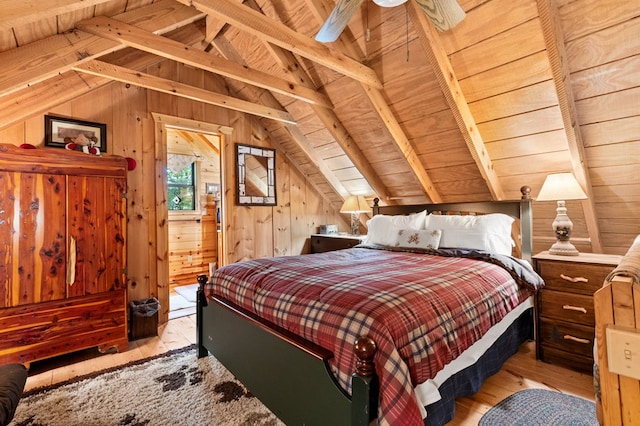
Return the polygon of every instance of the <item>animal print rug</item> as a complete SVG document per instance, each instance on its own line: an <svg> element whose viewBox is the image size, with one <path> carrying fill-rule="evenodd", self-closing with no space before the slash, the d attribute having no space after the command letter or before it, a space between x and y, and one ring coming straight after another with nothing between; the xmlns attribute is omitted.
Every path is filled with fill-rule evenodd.
<svg viewBox="0 0 640 426"><path fill-rule="evenodd" d="M209 425L237 425L278 426L283 425L259 400L248 392L213 356L197 359L194 345L149 359L137 361L124 366L73 379L68 382L28 392L21 400L11 426L59 426L77 425L100 426Z"/></svg>

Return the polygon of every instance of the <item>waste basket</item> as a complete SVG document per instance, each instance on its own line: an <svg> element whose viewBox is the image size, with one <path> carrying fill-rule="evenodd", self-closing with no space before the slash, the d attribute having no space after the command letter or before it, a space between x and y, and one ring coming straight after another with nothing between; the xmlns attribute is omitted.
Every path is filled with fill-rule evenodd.
<svg viewBox="0 0 640 426"><path fill-rule="evenodd" d="M158 299L154 298L147 298L149 299L136 300L129 302L129 340L131 341L147 337L157 336L158 332L158 313L160 306Z"/></svg>

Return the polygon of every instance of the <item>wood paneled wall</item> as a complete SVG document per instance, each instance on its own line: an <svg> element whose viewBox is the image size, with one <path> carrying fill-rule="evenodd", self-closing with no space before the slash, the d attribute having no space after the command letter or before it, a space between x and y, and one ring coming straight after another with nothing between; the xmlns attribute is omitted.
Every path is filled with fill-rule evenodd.
<svg viewBox="0 0 640 426"><path fill-rule="evenodd" d="M195 284L197 275L202 274L207 274L209 270L209 264L217 262L217 254L218 242L215 204L205 207L205 213L169 214L168 242L169 250L169 284Z"/></svg>
<svg viewBox="0 0 640 426"><path fill-rule="evenodd" d="M264 256L296 255L307 252L308 236L317 230L318 224L337 223L342 231L348 230L348 223L316 191L296 168L292 167L285 152L277 151L277 188L278 203L277 207L235 207L235 176L234 143L239 142L271 147L271 142L254 117L240 113L119 83L111 83L54 108L46 113L77 118L107 124L108 153L135 158L138 166L128 173L128 300L157 296L161 303L161 321L168 319L168 269L166 193L158 190L165 177L157 170L163 170L156 139L156 126L152 112L200 122L218 124L232 129L231 135L224 137L221 153L223 160L223 181L222 202L225 242L223 255L228 263ZM164 61L145 71L198 87L224 92L226 87L217 76L174 62ZM0 142L18 145L27 142L42 147L44 139L44 114L37 114L32 117L0 131Z"/></svg>

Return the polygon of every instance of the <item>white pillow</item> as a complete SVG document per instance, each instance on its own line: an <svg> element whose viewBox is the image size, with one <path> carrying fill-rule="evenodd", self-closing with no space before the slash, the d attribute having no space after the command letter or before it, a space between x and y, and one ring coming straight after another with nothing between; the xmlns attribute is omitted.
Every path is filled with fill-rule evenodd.
<svg viewBox="0 0 640 426"><path fill-rule="evenodd" d="M410 248L433 249L437 249L441 238L442 231L438 229L415 230L411 229L402 229L398 231L398 240L396 244L397 247Z"/></svg>
<svg viewBox="0 0 640 426"><path fill-rule="evenodd" d="M372 244L392 246L396 244L399 229L413 229L415 230L424 229L426 210L419 213L408 215L376 215L366 222L368 230L366 243Z"/></svg>
<svg viewBox="0 0 640 426"><path fill-rule="evenodd" d="M511 255L514 243L511 237L511 231L514 218L505 214L496 213L492 214L474 216L470 215L429 215L427 221L429 228L442 229L440 247L479 249L501 254Z"/></svg>

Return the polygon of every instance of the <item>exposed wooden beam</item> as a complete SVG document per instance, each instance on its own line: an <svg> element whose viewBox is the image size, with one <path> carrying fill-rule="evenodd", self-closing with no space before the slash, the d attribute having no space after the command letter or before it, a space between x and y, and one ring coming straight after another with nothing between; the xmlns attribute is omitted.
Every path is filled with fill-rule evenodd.
<svg viewBox="0 0 640 426"><path fill-rule="evenodd" d="M219 142L219 138L217 138L218 142L217 146L216 143L210 139L209 140L209 135L208 135L201 133L197 133L198 136L205 145L209 146L211 150L213 150L216 154L220 154Z"/></svg>
<svg viewBox="0 0 640 426"><path fill-rule="evenodd" d="M43 82L38 83L16 92L9 96L0 96L0 130L24 120L36 114L43 113L60 104L74 99L111 81L99 78L100 77L88 76L82 79L76 72L70 71L61 75L50 78ZM37 144L37 140L31 143Z"/></svg>
<svg viewBox="0 0 640 426"><path fill-rule="evenodd" d="M439 203L443 201L419 157L394 114L384 96L383 92L371 87L363 86L364 91L372 105L386 127L397 147L404 156L411 170L420 183L423 190L433 203Z"/></svg>
<svg viewBox="0 0 640 426"><path fill-rule="evenodd" d="M275 123L281 125L308 159L309 161L325 179L329 185L342 199L346 198L349 194L342 184L328 168L316 156L311 145L304 135L297 126L291 125L284 123ZM212 43L220 53L221 55L238 63L245 64L244 60L234 47L227 43L224 38L218 37ZM261 99L264 104L273 108L282 108L282 106L276 98L268 91L262 91L262 93L255 93L255 98ZM277 148L286 155L290 157L291 162L304 177L308 175L300 166L296 160L295 162L276 140L272 138L272 141ZM312 184L318 193L325 195L322 190L312 182ZM260 89L249 87L255 91ZM338 209L342 206L333 205Z"/></svg>
<svg viewBox="0 0 640 426"><path fill-rule="evenodd" d="M390 107L381 89L361 83L362 88L369 99L376 112L380 117L390 134L397 147L404 156L411 170L420 183L423 191L425 192L432 202L442 202L442 198L436 189L431 179L413 147ZM315 17L323 22L328 17L327 12L333 8L327 4L327 0L307 0L307 4L312 10ZM341 45L347 54L356 57L358 53L355 46L349 43L342 43ZM385 202L390 203L394 202L392 198L388 197ZM347 29L343 33L343 35L349 30Z"/></svg>
<svg viewBox="0 0 640 426"><path fill-rule="evenodd" d="M594 200L593 190L588 170L583 140L577 115L571 82L571 77L568 67L568 59L566 55L564 37L558 14L558 7L555 0L537 0L537 4L547 50L557 94L572 164L574 175L585 191L588 197L582 204L586 225L591 241L592 252L599 253L603 251Z"/></svg>
<svg viewBox="0 0 640 426"><path fill-rule="evenodd" d="M331 104L327 97L320 93L302 86L293 84L264 72L246 67L180 43L138 28L134 26L105 17L98 17L79 22L77 27L93 34L151 53L221 75L263 88L313 104L319 104L330 107Z"/></svg>
<svg viewBox="0 0 640 426"><path fill-rule="evenodd" d="M243 30L261 39L310 59L369 86L381 89L382 85L375 72L370 68L352 58L289 28L283 24L243 5L237 4L232 0L177 0L183 3L195 6L199 10L215 15L234 26Z"/></svg>
<svg viewBox="0 0 640 426"><path fill-rule="evenodd" d="M209 91L145 73L96 60L92 60L75 66L74 70L94 75L99 76L168 94L246 113L288 123L295 124L294 120L289 113L283 110L266 107L262 105L249 102L229 96Z"/></svg>
<svg viewBox="0 0 640 426"><path fill-rule="evenodd" d="M18 27L53 16L72 12L107 2L112 0L49 0L45 1L39 0L0 0L0 9L2 12L0 15L0 31L6 30L14 27Z"/></svg>
<svg viewBox="0 0 640 426"><path fill-rule="evenodd" d="M335 139L347 156L369 184L379 198L388 202L390 195L386 187L370 165L357 145L333 110L312 106L311 106L318 117ZM297 59L291 52L264 40L265 46L275 60L279 62L284 69L288 70L287 74L293 81L311 88L316 89L313 84L311 79ZM253 0L247 0L246 4L256 11L262 13L258 4ZM389 204L395 204L392 200ZM316 160L320 163L321 159Z"/></svg>
<svg viewBox="0 0 640 426"><path fill-rule="evenodd" d="M435 27L422 8L417 2L411 1L407 5L414 26L424 51L432 67L445 98L454 116L459 129L465 141L470 153L486 183L488 188L494 199L499 200L504 199L505 195L473 116L467 103L454 71Z"/></svg>
<svg viewBox="0 0 640 426"><path fill-rule="evenodd" d="M207 46L210 45L215 38L222 30L226 24L225 22L221 20L214 16L207 15L206 20L206 30L205 37L203 41Z"/></svg>
<svg viewBox="0 0 640 426"><path fill-rule="evenodd" d="M0 69L0 96L4 96L34 84L56 76L70 70L76 64L122 49L124 45L80 31L75 31L40 40L21 47L0 53L0 61L3 65ZM163 34L203 18L204 14L171 0L160 1L116 16L121 22L135 22L138 27L157 34Z"/></svg>
<svg viewBox="0 0 640 426"><path fill-rule="evenodd" d="M79 73L70 71L15 92L10 96L0 96L0 129L3 129L37 114L41 114L60 104L70 101L92 90L112 82L112 80ZM119 64L124 64L133 69L144 69L165 59L160 57L132 49L127 49L109 55L110 61ZM199 43L201 39L201 31L196 23L192 23L171 32L169 36L184 43L191 44Z"/></svg>
<svg viewBox="0 0 640 426"><path fill-rule="evenodd" d="M370 186L379 198L390 204L395 204L395 202L390 200L390 193L371 165L367 162L366 158L356 143L333 110L312 106L313 111L336 141L341 148ZM294 79L297 76L310 84L311 80L306 74L302 67L297 61L294 55L290 52L270 44L269 47L276 59L282 64L290 70L290 74ZM319 158L317 162L323 162Z"/></svg>

